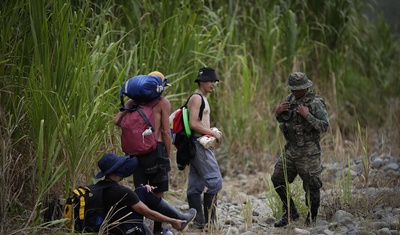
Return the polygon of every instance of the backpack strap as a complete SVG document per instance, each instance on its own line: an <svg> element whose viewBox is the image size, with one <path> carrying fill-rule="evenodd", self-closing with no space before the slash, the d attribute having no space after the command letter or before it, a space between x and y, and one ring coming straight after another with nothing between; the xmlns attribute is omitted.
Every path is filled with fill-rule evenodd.
<svg viewBox="0 0 400 235"><path fill-rule="evenodd" d="M143 111L141 107L139 106L141 105L137 105L136 109L139 113L141 117L145 120L147 126L151 127L152 132L154 132L154 128L146 115ZM148 102L149 103L142 105L145 106L154 107L161 99L162 98L161 96L157 98L152 101Z"/></svg>
<svg viewBox="0 0 400 235"><path fill-rule="evenodd" d="M201 96L202 101L199 112L198 117L200 121L202 120L203 112L205 108L205 103L204 99L202 95L198 93L193 93L187 100L185 104L181 107L187 106L188 103L191 97L196 94L200 96Z"/></svg>
<svg viewBox="0 0 400 235"><path fill-rule="evenodd" d="M289 93L291 94L287 96L286 101L287 102L289 102L293 99L294 95L293 93Z"/></svg>

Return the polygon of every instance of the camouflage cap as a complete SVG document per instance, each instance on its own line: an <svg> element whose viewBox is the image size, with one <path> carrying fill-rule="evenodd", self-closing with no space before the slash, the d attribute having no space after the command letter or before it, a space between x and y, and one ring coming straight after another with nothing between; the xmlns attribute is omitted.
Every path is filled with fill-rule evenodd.
<svg viewBox="0 0 400 235"><path fill-rule="evenodd" d="M290 90L302 90L311 87L313 84L314 83L310 80L308 78L305 73L299 72L295 72L291 74L290 73L288 80L288 84L287 88Z"/></svg>

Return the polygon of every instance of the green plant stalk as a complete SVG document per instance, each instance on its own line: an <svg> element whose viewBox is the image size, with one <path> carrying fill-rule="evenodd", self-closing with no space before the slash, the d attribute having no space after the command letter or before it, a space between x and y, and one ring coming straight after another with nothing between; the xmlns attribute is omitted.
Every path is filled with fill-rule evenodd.
<svg viewBox="0 0 400 235"><path fill-rule="evenodd" d="M248 196L246 199L246 202L243 209L244 219L247 229L251 228L252 226L252 218L253 206Z"/></svg>
<svg viewBox="0 0 400 235"><path fill-rule="evenodd" d="M66 169L64 168L65 162L62 160L58 167L56 163L59 161L60 153L60 144L56 137L58 130L56 129L53 134L54 137L48 149L45 150L44 143L44 128L45 130L44 120L42 120L40 126L41 126L39 134L38 153L37 177L38 181L38 196L36 199L34 210L37 213L32 213L30 218L27 223L27 225L34 221L36 225L40 223L41 211L45 205L42 204L44 197L52 188L62 177L66 173Z"/></svg>
<svg viewBox="0 0 400 235"><path fill-rule="evenodd" d="M272 211L273 216L276 217L282 214L283 214L281 205L280 207L276 205L280 203L280 199L274 188L274 186L271 180L271 176L268 174L264 177L264 181L267 190L265 191L266 195L266 203Z"/></svg>
<svg viewBox="0 0 400 235"><path fill-rule="evenodd" d="M351 170L350 165L351 167L350 155L348 158L347 166L348 164L347 173L342 184L342 188L344 203L347 204L351 204L353 200L352 199L352 191L351 174Z"/></svg>
<svg viewBox="0 0 400 235"><path fill-rule="evenodd" d="M367 191L369 187L369 176L370 162L368 148L368 131L366 128L365 133L364 135L363 135L360 124L358 122L358 136L362 154L363 170L364 185L366 192L368 192ZM366 194L364 205L364 211L369 212L371 208L370 207L370 202L369 193L367 193ZM365 136L364 137L364 138L361 137Z"/></svg>

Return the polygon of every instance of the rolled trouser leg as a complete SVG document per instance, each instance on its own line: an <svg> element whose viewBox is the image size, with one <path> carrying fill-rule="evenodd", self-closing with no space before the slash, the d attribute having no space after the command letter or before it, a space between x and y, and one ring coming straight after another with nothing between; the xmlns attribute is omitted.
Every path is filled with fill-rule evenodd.
<svg viewBox="0 0 400 235"><path fill-rule="evenodd" d="M202 205L201 194L199 194L195 193L197 194L192 194L187 196L189 207L189 208L193 208L196 209L197 213L195 219L194 218L194 223L195 227L201 229L205 227L205 220Z"/></svg>

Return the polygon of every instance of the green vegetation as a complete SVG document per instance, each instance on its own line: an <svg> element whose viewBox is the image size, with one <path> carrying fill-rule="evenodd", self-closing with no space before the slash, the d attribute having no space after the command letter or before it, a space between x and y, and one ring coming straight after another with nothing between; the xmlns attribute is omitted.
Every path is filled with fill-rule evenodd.
<svg viewBox="0 0 400 235"><path fill-rule="evenodd" d="M97 171L95 163L104 152L111 151L120 154L119 131L111 122L119 107L119 90L123 82L132 76L158 70L164 73L173 85L163 94L170 99L174 108L178 108L195 88L194 80L199 68L203 66L214 67L221 81L211 99L212 121L224 134L224 142L218 150L223 174L229 175L247 169L245 173L267 169L273 160L265 157L279 154L283 142L274 115L274 108L289 92L285 89L287 76L294 71L304 71L315 84L313 88L327 100L332 129L322 140L331 161L341 161L347 158L345 141L357 141L357 136L371 137L363 134L376 132L383 139L399 143L400 92L399 79L400 70L399 41L383 18L373 23L361 12L365 7L360 0L310 1L255 0L247 1L218 0L214 1L147 1L80 1L37 0L33 1L7 0L0 2L0 101L1 144L0 175L0 234L42 233L57 230L57 220L60 212L48 207L59 198L65 198L71 188L81 184L91 183L93 174ZM370 139L363 139L359 144L366 155ZM172 184L185 178L181 172L172 176ZM368 156L364 155L367 176Z"/></svg>

